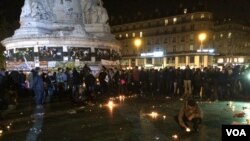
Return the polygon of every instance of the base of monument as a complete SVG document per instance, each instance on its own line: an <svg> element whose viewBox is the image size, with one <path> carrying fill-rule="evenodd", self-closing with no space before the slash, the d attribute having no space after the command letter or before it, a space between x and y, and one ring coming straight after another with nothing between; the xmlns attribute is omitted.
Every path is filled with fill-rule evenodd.
<svg viewBox="0 0 250 141"><path fill-rule="evenodd" d="M90 33L98 37L105 37L114 38L112 34L110 34L110 26L105 24L85 24L85 28L86 32Z"/></svg>

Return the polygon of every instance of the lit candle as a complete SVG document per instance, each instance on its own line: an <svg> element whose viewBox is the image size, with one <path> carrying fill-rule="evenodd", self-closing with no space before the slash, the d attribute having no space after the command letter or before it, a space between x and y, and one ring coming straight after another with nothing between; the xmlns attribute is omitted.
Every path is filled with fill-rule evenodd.
<svg viewBox="0 0 250 141"><path fill-rule="evenodd" d="M163 117L164 121L166 118L165 114Z"/></svg>
<svg viewBox="0 0 250 141"><path fill-rule="evenodd" d="M3 132L3 130L0 130L0 134L4 133Z"/></svg>
<svg viewBox="0 0 250 141"><path fill-rule="evenodd" d="M153 118L157 118L158 114L159 113L153 112L150 114L149 115Z"/></svg>
<svg viewBox="0 0 250 141"><path fill-rule="evenodd" d="M121 95L120 94L119 99L120 101L124 101L125 100L125 96Z"/></svg>
<svg viewBox="0 0 250 141"><path fill-rule="evenodd" d="M178 135L177 134L173 134L175 135L172 135L173 140L174 139L178 139Z"/></svg>
<svg viewBox="0 0 250 141"><path fill-rule="evenodd" d="M111 99L106 106L110 109L110 110L112 114L113 108L115 105L113 101Z"/></svg>
<svg viewBox="0 0 250 141"><path fill-rule="evenodd" d="M190 128L186 128L186 132L190 132L192 130Z"/></svg>

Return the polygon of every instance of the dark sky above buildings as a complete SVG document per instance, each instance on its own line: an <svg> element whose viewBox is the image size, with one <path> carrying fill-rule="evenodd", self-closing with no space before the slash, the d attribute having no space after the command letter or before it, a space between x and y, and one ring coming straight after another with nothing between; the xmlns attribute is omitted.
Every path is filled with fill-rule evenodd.
<svg viewBox="0 0 250 141"><path fill-rule="evenodd" d="M110 17L110 21L111 25L113 24L117 24L122 21L123 22L129 22L137 20L150 19L150 18L167 16L177 14L183 11L184 8L188 8L188 11L194 11L207 10L213 12L216 19L220 19L229 18L235 21L241 21L250 23L250 0L104 0L104 5L107 10ZM19 20L19 17L24 0L0 0L0 18L6 17L9 20Z"/></svg>

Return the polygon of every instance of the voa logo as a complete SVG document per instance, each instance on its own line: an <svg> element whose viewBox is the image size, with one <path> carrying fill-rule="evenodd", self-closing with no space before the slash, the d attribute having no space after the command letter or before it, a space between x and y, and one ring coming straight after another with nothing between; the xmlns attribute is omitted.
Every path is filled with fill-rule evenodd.
<svg viewBox="0 0 250 141"><path fill-rule="evenodd" d="M232 136L246 136L246 133L244 129L238 130L240 129L226 129L226 131L228 136L234 135Z"/></svg>

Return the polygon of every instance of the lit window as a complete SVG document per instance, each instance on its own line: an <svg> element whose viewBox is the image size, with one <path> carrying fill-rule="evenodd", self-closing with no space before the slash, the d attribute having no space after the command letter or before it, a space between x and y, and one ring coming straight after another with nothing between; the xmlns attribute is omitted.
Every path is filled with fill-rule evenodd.
<svg viewBox="0 0 250 141"><path fill-rule="evenodd" d="M128 33L126 33L126 37L128 38Z"/></svg>
<svg viewBox="0 0 250 141"><path fill-rule="evenodd" d="M190 49L191 51L194 50L194 45L190 45Z"/></svg>
<svg viewBox="0 0 250 141"><path fill-rule="evenodd" d="M201 14L201 19L202 19L206 16L204 14Z"/></svg>
<svg viewBox="0 0 250 141"><path fill-rule="evenodd" d="M240 63L244 63L244 58L238 58L238 62Z"/></svg>
<svg viewBox="0 0 250 141"><path fill-rule="evenodd" d="M143 32L140 32L140 38L144 37L143 36Z"/></svg>
<svg viewBox="0 0 250 141"><path fill-rule="evenodd" d="M223 63L224 62L223 58L219 58L217 62L218 63Z"/></svg>
<svg viewBox="0 0 250 141"><path fill-rule="evenodd" d="M177 17L173 18L173 23L175 24L177 22L177 18L175 18Z"/></svg>
<svg viewBox="0 0 250 141"><path fill-rule="evenodd" d="M188 13L187 12L187 9L184 9L184 14Z"/></svg>
<svg viewBox="0 0 250 141"><path fill-rule="evenodd" d="M135 37L135 33L132 33L132 37Z"/></svg>
<svg viewBox="0 0 250 141"><path fill-rule="evenodd" d="M168 25L168 19L165 19L165 26Z"/></svg>
<svg viewBox="0 0 250 141"><path fill-rule="evenodd" d="M191 20L195 19L194 18L194 15L191 15Z"/></svg>

